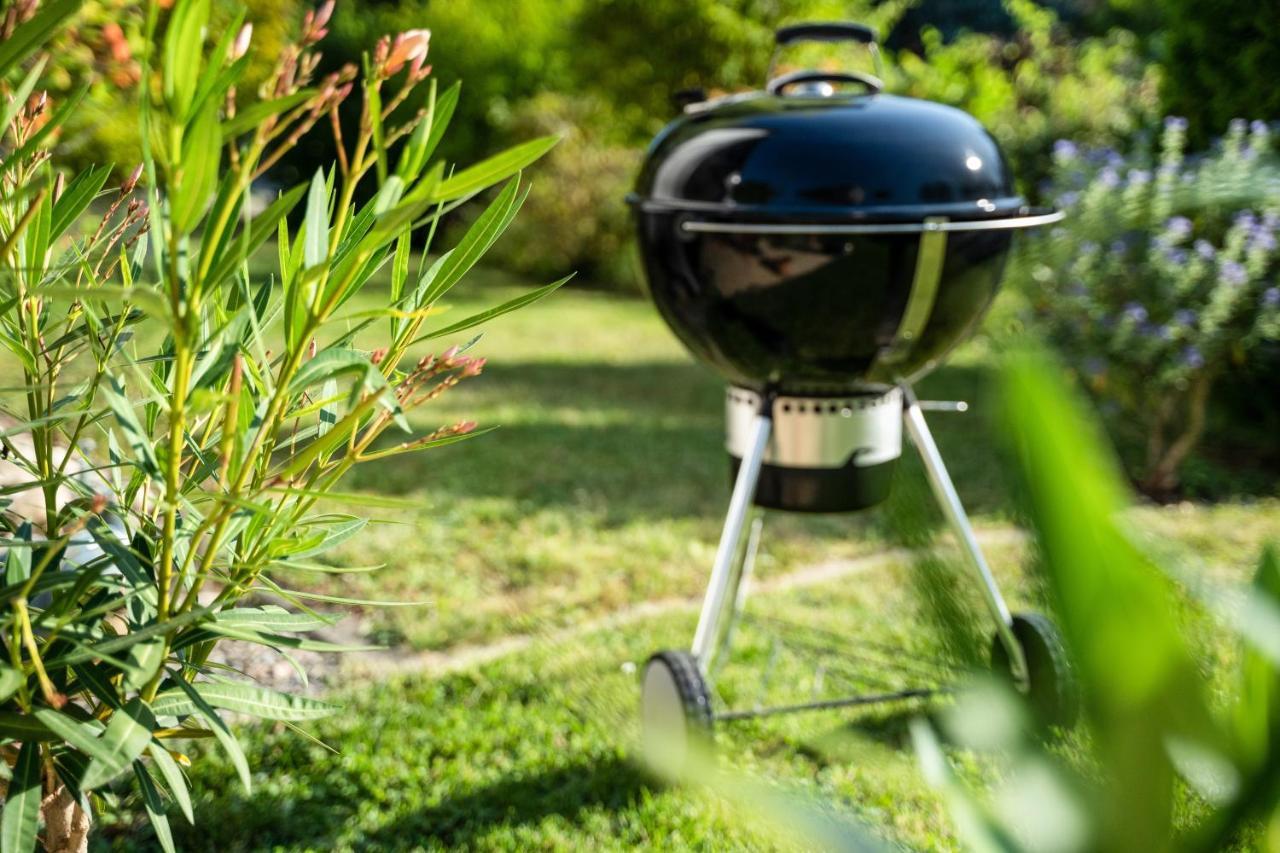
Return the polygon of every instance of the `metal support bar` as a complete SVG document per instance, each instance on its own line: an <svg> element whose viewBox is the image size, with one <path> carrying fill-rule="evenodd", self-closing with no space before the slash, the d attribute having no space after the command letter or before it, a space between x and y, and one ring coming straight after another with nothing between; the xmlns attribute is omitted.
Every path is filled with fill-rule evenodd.
<svg viewBox="0 0 1280 853"><path fill-rule="evenodd" d="M734 565L746 518L754 498L759 474L772 430L771 412L766 411L758 415L753 423L747 449L740 464L691 650L705 675L719 635L726 603L737 591L730 589L736 576L740 579Z"/></svg>
<svg viewBox="0 0 1280 853"><path fill-rule="evenodd" d="M982 552L968 518L927 424L919 403L910 387L903 383L904 419L910 437L920 454L933 492L950 525L960 541L963 550L981 581L987 605L996 624L998 635L1010 658L1015 678L1021 683L1025 683L1027 672L1022 650L1012 631L1012 617Z"/></svg>
<svg viewBox="0 0 1280 853"><path fill-rule="evenodd" d="M714 715L715 722L725 722L765 717L807 711L826 710L904 700L929 697L950 691L946 689L917 688L890 692L794 704L790 705L721 712Z"/></svg>
<svg viewBox="0 0 1280 853"><path fill-rule="evenodd" d="M724 626L723 637L717 642L716 669L720 668L725 661L732 643L734 631L744 609L762 533L763 521L763 512L756 508L752 513L752 520L742 560L736 564L735 576L731 581L731 586L736 592L727 621Z"/></svg>
<svg viewBox="0 0 1280 853"><path fill-rule="evenodd" d="M964 401L923 401L917 401L917 404L922 411L929 411L951 413L963 413L968 411L968 403Z"/></svg>

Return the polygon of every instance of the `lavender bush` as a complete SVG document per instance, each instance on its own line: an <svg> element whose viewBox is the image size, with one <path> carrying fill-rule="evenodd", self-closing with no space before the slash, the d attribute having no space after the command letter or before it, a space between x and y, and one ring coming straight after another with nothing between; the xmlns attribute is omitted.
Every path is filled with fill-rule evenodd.
<svg viewBox="0 0 1280 853"><path fill-rule="evenodd" d="M1142 430L1147 448L1138 483L1146 493L1163 497L1178 488L1180 468L1202 436L1213 384L1260 345L1280 341L1280 175L1276 164L1277 132L1262 122L1233 121L1227 135L1207 153L1193 158L1185 155L1186 121L1174 116L1165 120L1158 149L1126 156L1111 150L1085 150L1066 140L1056 143L1052 194L1069 218L1029 248L1027 268L1037 320L1105 406Z"/></svg>

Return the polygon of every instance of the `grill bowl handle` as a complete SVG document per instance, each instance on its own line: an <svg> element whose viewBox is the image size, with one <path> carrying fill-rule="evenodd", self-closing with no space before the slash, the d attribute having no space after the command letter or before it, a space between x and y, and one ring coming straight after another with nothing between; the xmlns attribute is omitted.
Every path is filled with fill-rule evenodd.
<svg viewBox="0 0 1280 853"><path fill-rule="evenodd" d="M878 35L875 29L863 24L848 22L815 22L797 24L780 28L776 32L775 39L777 46L784 46L797 41L822 41L829 42L850 40L869 45L876 43Z"/></svg>

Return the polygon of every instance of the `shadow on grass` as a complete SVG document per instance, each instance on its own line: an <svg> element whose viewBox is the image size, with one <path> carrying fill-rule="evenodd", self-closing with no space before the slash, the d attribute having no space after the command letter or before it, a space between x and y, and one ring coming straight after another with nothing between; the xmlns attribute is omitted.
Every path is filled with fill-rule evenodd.
<svg viewBox="0 0 1280 853"><path fill-rule="evenodd" d="M439 805L399 818L377 831L367 834L361 841L372 849L391 849L412 839L414 844L432 842L452 848L470 848L496 828L510 829L536 824L549 817L561 817L573 823L584 810L599 808L617 812L633 807L654 783L643 770L620 758L584 761L530 775L503 779L449 799Z"/></svg>
<svg viewBox="0 0 1280 853"><path fill-rule="evenodd" d="M729 474L723 447L722 382L695 364L659 362L638 364L535 363L497 368L451 397L452 410L499 428L477 439L417 455L397 457L358 468L348 486L403 496L424 495L435 501L491 498L514 501L525 510L580 506L605 515L605 523L657 517L721 517L728 498ZM973 406L968 414L931 416L931 425L963 499L973 512L996 512L1007 507L1007 493L992 438L992 373L980 367L943 368L920 384L923 397L968 400ZM923 483L923 474L912 452L904 453L903 477Z"/></svg>

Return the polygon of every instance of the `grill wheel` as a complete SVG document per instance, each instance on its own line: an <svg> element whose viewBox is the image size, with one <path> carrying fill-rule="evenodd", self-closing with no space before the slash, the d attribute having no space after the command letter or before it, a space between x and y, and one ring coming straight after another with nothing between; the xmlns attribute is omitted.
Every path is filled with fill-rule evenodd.
<svg viewBox="0 0 1280 853"><path fill-rule="evenodd" d="M1013 633L1021 648L1028 666L1029 682L1025 694L1038 719L1047 725L1071 728L1079 717L1079 690L1064 643L1056 626L1047 616L1034 612L1013 613ZM997 635L992 644L991 660L993 672L1012 681L1012 669L1008 654Z"/></svg>
<svg viewBox="0 0 1280 853"><path fill-rule="evenodd" d="M695 657L686 651L666 650L653 654L647 662L643 676L641 698L642 751L647 764L661 776L671 779L679 778L688 770L696 752L708 754L711 737L712 717L710 694Z"/></svg>

